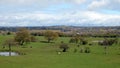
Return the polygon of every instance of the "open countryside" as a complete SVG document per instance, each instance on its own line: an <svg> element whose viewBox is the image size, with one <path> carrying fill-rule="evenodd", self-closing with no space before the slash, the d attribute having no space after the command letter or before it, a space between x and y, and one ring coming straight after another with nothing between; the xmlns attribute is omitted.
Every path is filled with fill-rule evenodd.
<svg viewBox="0 0 120 68"><path fill-rule="evenodd" d="M7 31L1 32L0 39L1 39L0 44L0 51L3 52L9 51L9 45L11 45L11 51L19 53L19 55L13 56L0 56L0 67L3 68L37 68L35 67L44 68L66 68L97 68L95 67L102 68L114 68L112 67L119 68L120 66L120 40L119 35L116 35L117 37L112 38L111 35L107 37L104 38L104 36L99 37L99 36L96 37L92 36L94 37L83 35L83 34L81 35L77 33L73 33L73 34L71 37L68 33L67 35L63 33L62 34L57 32L53 30L44 30L42 34L40 30L39 34L36 30L30 33L28 33L32 30L28 30L24 28L20 28L18 31L14 32L5 32ZM14 42L19 42L19 40L17 40L15 41L16 36L18 36L18 38L22 40L20 37L32 37L31 41L28 40L28 39L21 44L22 43L15 43L14 45ZM115 38L117 42L116 42L112 44L106 43L109 42L108 40L114 40ZM100 43L101 41L105 41L107 42L102 45ZM57 34L59 36L54 35L53 33ZM64 48L66 48L66 51L64 51ZM53 40L54 36L56 38ZM50 41L47 40L51 39L50 40ZM105 33L104 35L106 35Z"/></svg>
<svg viewBox="0 0 120 68"><path fill-rule="evenodd" d="M0 68L120 68L120 0L0 0Z"/></svg>

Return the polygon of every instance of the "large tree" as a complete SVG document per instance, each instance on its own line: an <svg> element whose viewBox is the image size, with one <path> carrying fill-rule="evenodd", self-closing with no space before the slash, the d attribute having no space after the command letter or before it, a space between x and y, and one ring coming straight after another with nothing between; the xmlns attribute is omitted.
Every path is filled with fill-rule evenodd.
<svg viewBox="0 0 120 68"><path fill-rule="evenodd" d="M21 30L20 28L16 34L15 39L15 41L17 41L19 45L23 45L23 44L31 41L31 37L29 31L27 29L23 28L21 28Z"/></svg>
<svg viewBox="0 0 120 68"><path fill-rule="evenodd" d="M58 33L54 32L50 30L46 30L44 34L45 39L49 40L48 41L48 43L52 40L54 40L58 38Z"/></svg>

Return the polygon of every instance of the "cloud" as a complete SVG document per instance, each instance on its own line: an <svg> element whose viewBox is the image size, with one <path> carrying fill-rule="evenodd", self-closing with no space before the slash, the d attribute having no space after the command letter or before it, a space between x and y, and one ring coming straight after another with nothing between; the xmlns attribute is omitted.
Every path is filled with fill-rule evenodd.
<svg viewBox="0 0 120 68"><path fill-rule="evenodd" d="M89 0L89 2L86 0L0 0L0 8L1 12L0 17L0 26L34 26L51 25L68 25L91 26L120 26L120 14L115 14L109 13L108 14L97 12L100 10L104 10L105 9L109 12L111 12L108 10L119 11L120 11L120 0ZM11 7L13 8L9 7L10 5L15 6L15 8ZM68 8L64 8L65 10L59 8L64 7L64 6ZM83 10L81 9L86 8L87 6L89 10L85 9ZM48 6L53 6L52 8ZM42 10L41 8L42 6L43 8ZM77 6L72 6L75 5ZM70 8L67 7L69 6ZM54 9L56 10L51 10ZM10 13L8 12L11 11ZM38 8L39 6L40 8ZM23 13L22 11L23 9ZM96 11L97 9L98 11ZM3 11L3 15L2 13ZM27 6L29 7L26 7ZM59 11L60 10L62 11ZM90 11L91 10L93 11Z"/></svg>
<svg viewBox="0 0 120 68"><path fill-rule="evenodd" d="M0 4L3 4L14 5L12 4L17 5L29 5L36 4L40 6L49 6L50 4L54 4L67 3L76 4L80 4L86 1L87 0L0 0Z"/></svg>
<svg viewBox="0 0 120 68"><path fill-rule="evenodd" d="M99 13L95 12L87 12L85 14L88 22L89 20L89 23L92 23L99 26L99 25L102 26L120 26L120 22L119 18L120 20L120 15L106 14Z"/></svg>
<svg viewBox="0 0 120 68"><path fill-rule="evenodd" d="M40 8L38 9L43 8L45 8L50 6L53 5L53 6L63 4L70 4L78 6L76 7L81 7L81 4L84 4L84 7L82 5L82 9L83 8L88 7L89 10L96 10L107 9L120 11L120 6L119 8L120 4L120 0L88 0L90 1L86 0L0 0L0 5L4 5L1 7L10 6L14 7L19 6L23 6L23 8L26 7L27 7L27 8L32 6L33 7L34 6L38 8L39 6Z"/></svg>
<svg viewBox="0 0 120 68"><path fill-rule="evenodd" d="M89 6L89 9L96 9L101 7L106 6L107 2L105 0L95 1L97 0L93 1Z"/></svg>
<svg viewBox="0 0 120 68"><path fill-rule="evenodd" d="M71 10L71 12L68 13L68 12L56 14L42 13L43 12L37 13L27 13L23 14L25 13L21 14L20 12L20 14L4 15L0 15L0 22L1 26L46 26L50 25L48 26L53 25L73 25L77 26L75 25L80 26L120 26L120 15L110 14L104 14L92 11L74 11L74 14Z"/></svg>
<svg viewBox="0 0 120 68"><path fill-rule="evenodd" d="M120 11L120 6L119 8L120 4L120 0L95 0L93 1L89 4L88 9L93 10L99 10L103 9L116 10Z"/></svg>

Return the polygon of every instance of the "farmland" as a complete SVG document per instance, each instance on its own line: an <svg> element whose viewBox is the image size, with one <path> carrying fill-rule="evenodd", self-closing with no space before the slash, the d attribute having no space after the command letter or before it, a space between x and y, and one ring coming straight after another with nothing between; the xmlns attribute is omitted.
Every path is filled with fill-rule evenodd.
<svg viewBox="0 0 120 68"><path fill-rule="evenodd" d="M95 43L91 46L87 44L88 45L79 45L81 46L77 47L78 44L73 43L69 43L69 41L70 37L59 37L56 41L52 41L55 43L44 43L40 41L46 41L43 36L37 36L35 37L39 40L36 42L32 42L28 44L25 44L23 49L23 46L12 46L12 50L22 52L20 53L25 53L25 55L13 56L0 56L0 68L120 68L120 47L119 43L117 44L113 44L113 45L108 47L107 50L107 54L104 54L104 47L102 46L100 46L96 43ZM57 55L57 51L61 49L59 49L59 44L61 44L61 41L64 41L64 43L68 44L69 48L67 52L63 52L59 55L58 53ZM0 50L4 50L9 49L7 47L4 49L2 48L2 44L4 41L6 39L14 37L13 35L0 35ZM80 48L84 48L85 47L89 47L91 52L89 53L80 53ZM87 38L88 42L90 42L98 40L102 40L104 38L97 38L89 37ZM74 49L78 49L77 50L74 54Z"/></svg>

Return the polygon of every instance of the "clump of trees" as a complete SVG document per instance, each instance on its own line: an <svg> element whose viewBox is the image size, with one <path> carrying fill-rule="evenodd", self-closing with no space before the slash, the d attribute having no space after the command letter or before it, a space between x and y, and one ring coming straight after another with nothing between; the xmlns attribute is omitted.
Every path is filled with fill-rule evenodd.
<svg viewBox="0 0 120 68"><path fill-rule="evenodd" d="M72 37L69 41L69 43L78 43L79 42L79 38L76 38Z"/></svg>
<svg viewBox="0 0 120 68"><path fill-rule="evenodd" d="M108 46L110 46L116 43L117 44L118 43L118 39L117 38L113 39L109 39L105 38L102 42L98 42L99 45Z"/></svg>
<svg viewBox="0 0 120 68"><path fill-rule="evenodd" d="M77 34L75 35L70 39L69 43L78 43L80 39L80 36L81 35Z"/></svg>
<svg viewBox="0 0 120 68"><path fill-rule="evenodd" d="M69 43L79 43L83 45L86 45L88 43L87 40L86 41L84 37L79 35L80 34L77 34L73 36L69 41Z"/></svg>
<svg viewBox="0 0 120 68"><path fill-rule="evenodd" d="M38 31L40 32L31 32L30 34L34 36L43 36L44 35L43 31Z"/></svg>
<svg viewBox="0 0 120 68"><path fill-rule="evenodd" d="M22 29L19 29L15 36L15 41L18 42L19 45L23 45L25 43L34 42L36 40L35 37L30 35L29 31L25 28L20 28Z"/></svg>
<svg viewBox="0 0 120 68"><path fill-rule="evenodd" d="M57 35L59 34L50 30L46 30L44 33L44 36L45 38L48 42L49 43L53 40L57 39L59 36Z"/></svg>
<svg viewBox="0 0 120 68"><path fill-rule="evenodd" d="M60 47L58 48L62 49L62 52L66 52L68 48L69 48L67 44L65 44L62 40Z"/></svg>
<svg viewBox="0 0 120 68"><path fill-rule="evenodd" d="M104 33L97 34L93 34L92 37L96 37L107 38L115 38L119 37L119 34L110 32L105 33L103 34Z"/></svg>

